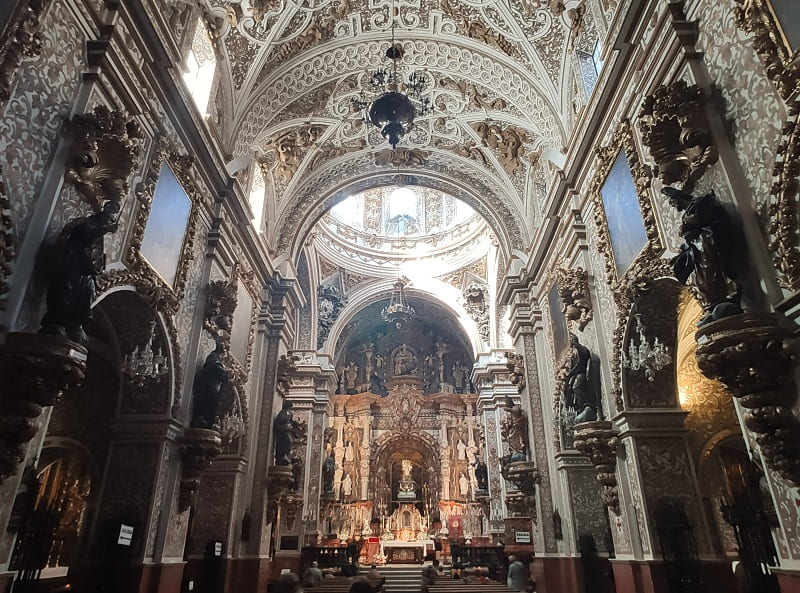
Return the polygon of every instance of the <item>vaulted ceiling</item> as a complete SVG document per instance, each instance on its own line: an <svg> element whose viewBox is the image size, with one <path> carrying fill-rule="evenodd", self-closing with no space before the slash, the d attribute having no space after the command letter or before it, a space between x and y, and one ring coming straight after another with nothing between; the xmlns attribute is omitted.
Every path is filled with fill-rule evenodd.
<svg viewBox="0 0 800 593"><path fill-rule="evenodd" d="M244 0L212 0L208 22L216 23L217 50L221 57L223 82L211 109L232 159L243 156L255 159L265 180L268 218L267 239L274 252L297 252L314 223L336 201L370 187L403 181L443 190L471 205L491 225L506 250L526 248L530 235L529 211L534 175L543 154L558 154L567 142L572 104L567 87L574 76L572 56L577 43L597 40L594 18L581 0ZM401 68L425 74L434 113L419 119L394 153L375 127L364 125L350 103L367 84L368 71L386 64L392 21L405 51Z"/></svg>

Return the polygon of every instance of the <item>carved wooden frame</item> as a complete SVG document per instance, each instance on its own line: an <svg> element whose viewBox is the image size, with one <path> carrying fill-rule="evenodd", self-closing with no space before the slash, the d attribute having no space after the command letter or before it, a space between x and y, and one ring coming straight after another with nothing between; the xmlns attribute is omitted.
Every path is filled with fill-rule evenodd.
<svg viewBox="0 0 800 593"><path fill-rule="evenodd" d="M768 77L775 82L782 97L787 102L800 92L800 50L793 51L784 38L781 30L781 26L772 8L770 0L736 0L737 5L734 9L734 14L737 25L745 32L753 34L753 46L761 59L767 72Z"/></svg>
<svg viewBox="0 0 800 593"><path fill-rule="evenodd" d="M618 412L624 408L622 393L622 352L627 331L628 319L635 302L648 288L650 282L656 278L673 275L669 261L661 258L664 249L659 233L654 211L651 190L653 176L650 167L643 163L639 155L630 124L627 120L623 120L612 136L608 145L595 147L598 165L589 186L589 192L594 208L594 217L598 235L597 248L605 258L606 279L612 291L617 309L617 324L613 332L611 364L613 385L611 390ZM611 244L609 229L601 194L601 191L620 152L624 151L631 171L644 225L647 242L622 276L618 275Z"/></svg>
<svg viewBox="0 0 800 593"><path fill-rule="evenodd" d="M193 157L179 154L168 138L162 134L156 140L145 178L136 187L135 194L139 203L133 218L131 237L124 261L131 269L156 282L162 290L161 298L165 301L165 310L171 314L176 313L185 294L189 266L193 259L193 250L198 224L199 212L203 202L202 193L191 172L193 167ZM192 203L173 285L168 284L145 259L141 254L141 247L162 163L167 162Z"/></svg>

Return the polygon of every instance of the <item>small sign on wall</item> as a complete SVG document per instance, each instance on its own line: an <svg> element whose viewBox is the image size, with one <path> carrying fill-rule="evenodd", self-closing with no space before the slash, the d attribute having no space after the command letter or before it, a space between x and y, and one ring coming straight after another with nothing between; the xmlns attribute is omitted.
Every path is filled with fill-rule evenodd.
<svg viewBox="0 0 800 593"><path fill-rule="evenodd" d="M127 546L131 546L134 529L133 525L121 524L117 542L118 545Z"/></svg>
<svg viewBox="0 0 800 593"><path fill-rule="evenodd" d="M529 544L531 541L531 535L529 531L515 531L515 543L522 543Z"/></svg>

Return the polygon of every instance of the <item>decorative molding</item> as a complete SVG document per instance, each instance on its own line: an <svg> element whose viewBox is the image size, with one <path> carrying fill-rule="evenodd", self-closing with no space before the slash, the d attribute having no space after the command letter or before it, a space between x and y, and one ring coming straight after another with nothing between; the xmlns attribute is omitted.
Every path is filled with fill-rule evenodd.
<svg viewBox="0 0 800 593"><path fill-rule="evenodd" d="M638 123L644 145L648 147L656 165L655 172L665 186L680 183L684 192L691 193L696 183L718 159L718 152L713 140L705 112L706 97L700 87L679 79L669 84L661 85L645 98L638 115Z"/></svg>
<svg viewBox="0 0 800 593"><path fill-rule="evenodd" d="M488 284L474 280L465 286L462 292L464 306L470 317L475 323L482 341L488 345L490 338L490 308L488 303L489 299L489 289Z"/></svg>
<svg viewBox="0 0 800 593"><path fill-rule="evenodd" d="M411 148L402 148L398 149L385 149L380 151L375 154L375 165L380 166L408 167L421 166L425 164L430 155L430 151Z"/></svg>
<svg viewBox="0 0 800 593"><path fill-rule="evenodd" d="M800 96L789 105L789 116L784 125L781 139L776 152L776 159L773 170L773 179L767 211L769 219L767 230L773 262L779 273L779 281L783 287L795 291L800 290L800 230L798 222L799 215L797 203L797 198L800 187L798 183L798 172L800 165Z"/></svg>
<svg viewBox="0 0 800 593"><path fill-rule="evenodd" d="M341 294L339 290L336 286L330 285L326 286L320 285L317 290L317 303L318 323L317 348L321 349L326 341L331 329L338 318L343 308L347 302L347 296Z"/></svg>
<svg viewBox="0 0 800 593"><path fill-rule="evenodd" d="M480 139L483 145L497 151L498 160L506 173L512 178L522 169L524 162L523 156L525 151L524 144L530 139L527 131L518 126L510 125L503 127L498 123L490 121L470 123L470 125Z"/></svg>
<svg viewBox="0 0 800 593"><path fill-rule="evenodd" d="M663 246L659 236L651 195L652 176L649 167L641 162L629 122L624 120L615 131L609 144L595 148L598 161L597 169L589 187L589 193L593 202L595 222L598 236L597 249L604 255L606 278L613 294L617 310L617 324L613 332L611 362L613 382L612 392L617 409L621 411L624 407L621 384L622 376L622 349L629 316L635 302L642 294L648 291L652 281L658 278L672 275L672 269L669 261L661 258ZM647 243L640 254L636 257L620 279L617 273L604 206L602 201L601 190L620 151L624 151L632 174L646 233Z"/></svg>
<svg viewBox="0 0 800 593"><path fill-rule="evenodd" d="M6 191L6 187L2 177L2 169L0 166L0 312L4 311L6 302L5 295L9 289L8 281L12 271L12 264L16 257L12 228L12 219L10 210L11 204Z"/></svg>
<svg viewBox="0 0 800 593"><path fill-rule="evenodd" d="M793 51L784 37L774 14L770 6L770 0L736 0L734 15L737 24L744 32L753 34L753 46L765 66L768 75L776 84L784 100L788 101L798 92L800 83L800 51Z"/></svg>

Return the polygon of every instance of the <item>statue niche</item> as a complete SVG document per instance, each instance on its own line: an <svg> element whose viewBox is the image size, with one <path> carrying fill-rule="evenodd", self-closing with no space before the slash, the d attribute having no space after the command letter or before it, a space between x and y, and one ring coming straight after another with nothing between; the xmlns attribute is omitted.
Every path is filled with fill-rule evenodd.
<svg viewBox="0 0 800 593"><path fill-rule="evenodd" d="M406 344L403 344L393 351L391 357L393 371L395 376L416 376L418 360L416 355L413 350L409 349Z"/></svg>

